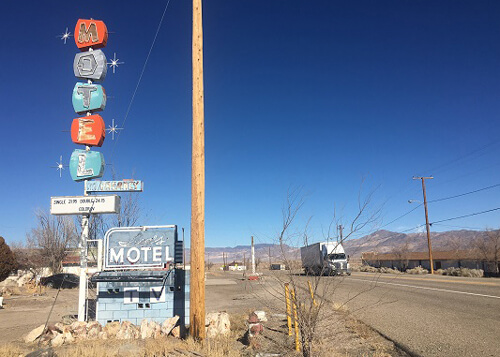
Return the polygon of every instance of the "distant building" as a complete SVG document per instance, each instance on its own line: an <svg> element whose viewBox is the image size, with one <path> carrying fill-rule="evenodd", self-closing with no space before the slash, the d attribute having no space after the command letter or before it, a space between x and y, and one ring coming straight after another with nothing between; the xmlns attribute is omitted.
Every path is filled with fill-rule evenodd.
<svg viewBox="0 0 500 357"><path fill-rule="evenodd" d="M271 264L270 266L270 270L286 270L286 265L284 264Z"/></svg>
<svg viewBox="0 0 500 357"><path fill-rule="evenodd" d="M379 268L384 267L402 270L414 268L420 266L426 269L430 270L429 256L427 252L386 253L366 252L361 254L362 263L368 265ZM434 270L441 269L446 269L451 267L460 268L481 269L487 274L496 272L495 263L487 261L476 252L470 251L432 251Z"/></svg>
<svg viewBox="0 0 500 357"><path fill-rule="evenodd" d="M233 271L244 271L246 270L246 266L241 262L238 262L234 261L228 264L228 270Z"/></svg>

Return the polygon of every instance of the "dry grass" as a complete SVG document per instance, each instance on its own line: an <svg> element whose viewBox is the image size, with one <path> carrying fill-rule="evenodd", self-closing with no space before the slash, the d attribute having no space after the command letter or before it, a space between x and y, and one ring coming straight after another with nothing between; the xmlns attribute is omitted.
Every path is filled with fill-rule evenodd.
<svg viewBox="0 0 500 357"><path fill-rule="evenodd" d="M4 357L11 356L24 356L24 354L25 354L23 350L17 346L12 344L7 344L3 345L0 345L0 356L6 356Z"/></svg>
<svg viewBox="0 0 500 357"><path fill-rule="evenodd" d="M142 340L106 340L84 341L56 349L55 350L58 356L63 357L119 357L123 356L152 357L161 357L175 355L180 355L186 351L195 352L203 356L218 357L237 357L241 356L241 344L235 344L235 339L231 336L224 337L220 337L200 342L196 342L191 337L185 340L181 340L169 337L165 338ZM0 356L9 356L15 354L2 353L0 349Z"/></svg>

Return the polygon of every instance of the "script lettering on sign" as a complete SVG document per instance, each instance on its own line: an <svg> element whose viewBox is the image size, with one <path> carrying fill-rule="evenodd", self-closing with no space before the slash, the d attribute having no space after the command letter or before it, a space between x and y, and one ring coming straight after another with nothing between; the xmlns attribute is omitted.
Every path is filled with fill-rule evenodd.
<svg viewBox="0 0 500 357"><path fill-rule="evenodd" d="M177 230L176 226L166 226L162 227L132 227L112 228L106 233L105 240L105 269L129 269L141 267L164 267L169 264L174 262L175 244L177 237Z"/></svg>

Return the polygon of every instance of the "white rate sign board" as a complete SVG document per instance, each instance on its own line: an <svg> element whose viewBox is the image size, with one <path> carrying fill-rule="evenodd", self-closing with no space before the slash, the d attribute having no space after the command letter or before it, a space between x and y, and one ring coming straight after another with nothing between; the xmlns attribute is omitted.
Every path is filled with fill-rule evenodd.
<svg viewBox="0 0 500 357"><path fill-rule="evenodd" d="M50 213L53 215L70 215L93 214L115 214L119 212L120 208L120 197L117 195L109 195L103 196L95 195L93 196L71 196L51 197L51 202Z"/></svg>

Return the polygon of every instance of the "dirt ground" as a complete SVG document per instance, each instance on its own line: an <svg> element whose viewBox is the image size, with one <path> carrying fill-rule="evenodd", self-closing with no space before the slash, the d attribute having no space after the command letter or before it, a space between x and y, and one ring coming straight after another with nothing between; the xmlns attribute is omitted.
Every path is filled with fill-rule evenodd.
<svg viewBox="0 0 500 357"><path fill-rule="evenodd" d="M268 279L264 276L260 281L251 281L245 278L242 273L228 272L208 272L207 276L206 289L206 312L225 311L229 313L236 332L231 346L245 356L254 356L258 351L268 353L281 353L281 355L294 355L294 352L283 352L293 350L293 339L289 337L286 322L286 309L282 298L283 294L272 279ZM29 331L46 322L50 312L49 324L61 321L63 316L76 314L78 295L78 289L61 290L58 295L56 289L47 289L40 294L22 294L4 297L4 309L0 309L0 345L11 344L22 346L22 339ZM351 318L348 314L337 312L328 315L328 319L319 328L320 339L315 344L315 356L405 356L395 346L367 326ZM255 310L266 310L269 321L264 324L264 333L257 343L259 350L249 350L244 337L245 321L249 313Z"/></svg>

